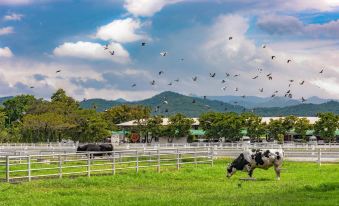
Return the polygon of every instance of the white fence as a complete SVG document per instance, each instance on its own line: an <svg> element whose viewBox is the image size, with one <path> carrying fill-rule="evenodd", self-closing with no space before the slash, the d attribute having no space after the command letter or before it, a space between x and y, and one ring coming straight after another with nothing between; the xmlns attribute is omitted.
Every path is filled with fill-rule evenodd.
<svg viewBox="0 0 339 206"><path fill-rule="evenodd" d="M200 164L211 164L213 167L213 148L197 148L186 149L176 148L177 149L136 150L114 151L103 155L99 153L92 152L88 153L74 153L62 154L44 155L4 156L0 157L0 179L7 182L16 181L21 181L26 180L30 181L37 178L49 178L56 177L61 178L67 176L77 176L86 175L90 177L92 175L115 174L119 171L134 169L137 174L141 168L156 168L157 173L162 169L175 166L178 171L182 165L191 164L197 165Z"/></svg>

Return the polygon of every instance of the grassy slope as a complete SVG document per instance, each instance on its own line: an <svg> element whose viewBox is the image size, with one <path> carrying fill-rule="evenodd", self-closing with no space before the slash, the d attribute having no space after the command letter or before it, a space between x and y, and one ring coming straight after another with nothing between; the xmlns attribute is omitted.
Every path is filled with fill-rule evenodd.
<svg viewBox="0 0 339 206"><path fill-rule="evenodd" d="M297 163L287 162L283 165L285 169L282 175L282 180L277 182L274 178L274 172L272 168L268 171L260 170L255 170L254 175L259 180L250 182L242 182L239 188L239 177L246 177L245 173L238 173L230 179L226 179L224 172L226 161L218 161L214 167L207 165L201 165L196 168L192 166L185 166L179 172L172 168L159 174L152 171L141 170L139 174L131 172L114 176L101 176L86 178L43 180L24 183L18 185L1 183L0 192L0 205L335 205L339 205L339 165L324 165L319 168L316 163Z"/></svg>

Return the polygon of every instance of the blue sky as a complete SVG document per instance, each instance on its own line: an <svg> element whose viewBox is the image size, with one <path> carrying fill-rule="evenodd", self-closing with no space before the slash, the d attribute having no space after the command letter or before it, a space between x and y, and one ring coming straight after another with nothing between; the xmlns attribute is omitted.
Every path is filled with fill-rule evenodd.
<svg viewBox="0 0 339 206"><path fill-rule="evenodd" d="M57 88L63 88L71 95L80 100L84 98L99 98L112 99L123 98L131 100L143 99L163 91L174 91L185 94L206 95L243 95L270 96L278 89L280 97L288 90L292 90L294 98L317 96L328 98L339 98L339 60L336 55L339 49L339 0L274 0L270 1L252 0L104 0L100 1L80 0L0 0L0 96L14 95L28 93L47 99ZM268 80L266 75L272 72L273 80ZM215 78L209 77L209 73L217 73ZM196 76L199 78L195 83L191 78ZM146 47L141 47L141 42L147 42ZM104 50L105 44L109 44L109 50ZM167 52L166 56L161 56L159 52ZM114 51L114 56L110 55L107 51ZM165 71L162 75L158 76L158 71ZM320 75L319 71L324 68L325 72ZM155 86L149 83L155 79ZM289 64L285 63L289 59L293 60ZM289 86L291 78L295 82ZM300 85L300 81L305 81L305 85ZM271 61L273 54L277 59ZM227 77L225 73L230 73L231 77ZM253 76L260 76L253 81ZM60 74L55 72L61 68ZM239 73L240 77L232 77ZM264 87L264 92L258 91ZM233 39L227 40L230 35ZM266 48L261 48L264 43Z"/></svg>

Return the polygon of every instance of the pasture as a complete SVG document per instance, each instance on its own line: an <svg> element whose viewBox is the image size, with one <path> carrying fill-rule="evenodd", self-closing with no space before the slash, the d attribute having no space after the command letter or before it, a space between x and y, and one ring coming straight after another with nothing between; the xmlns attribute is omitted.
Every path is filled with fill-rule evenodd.
<svg viewBox="0 0 339 206"><path fill-rule="evenodd" d="M282 178L279 182L275 180L275 174L272 168L267 171L258 169L254 170L254 176L258 179L254 181L239 181L240 177L247 177L246 173L238 172L230 179L225 179L225 166L230 160L216 160L213 168L209 165L186 165L178 171L174 168L169 167L156 174L151 168L141 169L137 175L134 171L122 171L115 175L71 178L39 180L14 184L6 183L0 183L0 205L95 205L339 205L339 164L325 164L320 167L315 163L285 162L283 167Z"/></svg>

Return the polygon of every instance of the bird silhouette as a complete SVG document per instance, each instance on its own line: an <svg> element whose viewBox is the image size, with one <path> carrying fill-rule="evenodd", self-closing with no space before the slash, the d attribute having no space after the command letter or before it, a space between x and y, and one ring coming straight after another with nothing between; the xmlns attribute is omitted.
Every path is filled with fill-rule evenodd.
<svg viewBox="0 0 339 206"><path fill-rule="evenodd" d="M265 90L262 88L260 88L259 91L262 92Z"/></svg>
<svg viewBox="0 0 339 206"><path fill-rule="evenodd" d="M288 61L287 59L287 63L290 63L291 62L290 58Z"/></svg>
<svg viewBox="0 0 339 206"><path fill-rule="evenodd" d="M226 86L222 87L221 89L225 91L227 88Z"/></svg>
<svg viewBox="0 0 339 206"><path fill-rule="evenodd" d="M271 80L274 78L272 76L268 76L268 79Z"/></svg>
<svg viewBox="0 0 339 206"><path fill-rule="evenodd" d="M236 74L232 77L236 77L240 76L240 74Z"/></svg>
<svg viewBox="0 0 339 206"><path fill-rule="evenodd" d="M142 46L146 46L146 42L142 42L141 45Z"/></svg>
<svg viewBox="0 0 339 206"><path fill-rule="evenodd" d="M31 90L32 89L36 88L34 86L30 86Z"/></svg>
<svg viewBox="0 0 339 206"><path fill-rule="evenodd" d="M303 79L303 81L298 84L303 85L305 81Z"/></svg>
<svg viewBox="0 0 339 206"><path fill-rule="evenodd" d="M271 96L272 98L276 96L277 95L273 94Z"/></svg>
<svg viewBox="0 0 339 206"><path fill-rule="evenodd" d="M151 83L151 85L155 85L155 80L153 80L149 83Z"/></svg>
<svg viewBox="0 0 339 206"><path fill-rule="evenodd" d="M195 76L193 77L192 78L193 81L197 81L197 76Z"/></svg>
<svg viewBox="0 0 339 206"><path fill-rule="evenodd" d="M172 82L168 83L169 86L173 85L172 84Z"/></svg>
<svg viewBox="0 0 339 206"><path fill-rule="evenodd" d="M179 82L180 81L179 78L174 80L175 82Z"/></svg>
<svg viewBox="0 0 339 206"><path fill-rule="evenodd" d="M163 101L164 104L168 104L168 101L164 100L166 101Z"/></svg>
<svg viewBox="0 0 339 206"><path fill-rule="evenodd" d="M257 79L258 77L258 75L252 78L253 79Z"/></svg>
<svg viewBox="0 0 339 206"><path fill-rule="evenodd" d="M136 87L136 84L134 83L133 82L132 87Z"/></svg>
<svg viewBox="0 0 339 206"><path fill-rule="evenodd" d="M109 52L112 56L116 53L114 51L109 51Z"/></svg>
<svg viewBox="0 0 339 206"><path fill-rule="evenodd" d="M109 48L107 43L104 47L104 50L108 50Z"/></svg>
<svg viewBox="0 0 339 206"><path fill-rule="evenodd" d="M223 80L222 79L221 83L225 83L227 81Z"/></svg>
<svg viewBox="0 0 339 206"><path fill-rule="evenodd" d="M271 56L271 58L273 61L276 57L277 56Z"/></svg>
<svg viewBox="0 0 339 206"><path fill-rule="evenodd" d="M209 73L210 77L213 78L216 76L216 73Z"/></svg>
<svg viewBox="0 0 339 206"><path fill-rule="evenodd" d="M291 82L291 83L295 81L292 79L288 81Z"/></svg>
<svg viewBox="0 0 339 206"><path fill-rule="evenodd" d="M57 70L56 73L60 73L61 71L62 70Z"/></svg>
<svg viewBox="0 0 339 206"><path fill-rule="evenodd" d="M229 77L231 75L228 73L226 73L226 77Z"/></svg>
<svg viewBox="0 0 339 206"><path fill-rule="evenodd" d="M239 91L239 89L237 88L235 88L235 91Z"/></svg>
<svg viewBox="0 0 339 206"><path fill-rule="evenodd" d="M303 102L307 101L304 97L300 98L302 99L302 103L305 103Z"/></svg>
<svg viewBox="0 0 339 206"><path fill-rule="evenodd" d="M165 73L163 72L165 71L159 71L158 74L159 76Z"/></svg>
<svg viewBox="0 0 339 206"><path fill-rule="evenodd" d="M232 40L234 38L231 36L227 39Z"/></svg>
<svg viewBox="0 0 339 206"><path fill-rule="evenodd" d="M262 48L266 48L266 45L262 45Z"/></svg>
<svg viewBox="0 0 339 206"><path fill-rule="evenodd" d="M322 74L324 71L324 69L323 69L318 73Z"/></svg>
<svg viewBox="0 0 339 206"><path fill-rule="evenodd" d="M160 55L164 57L167 55L167 52L160 52Z"/></svg>

